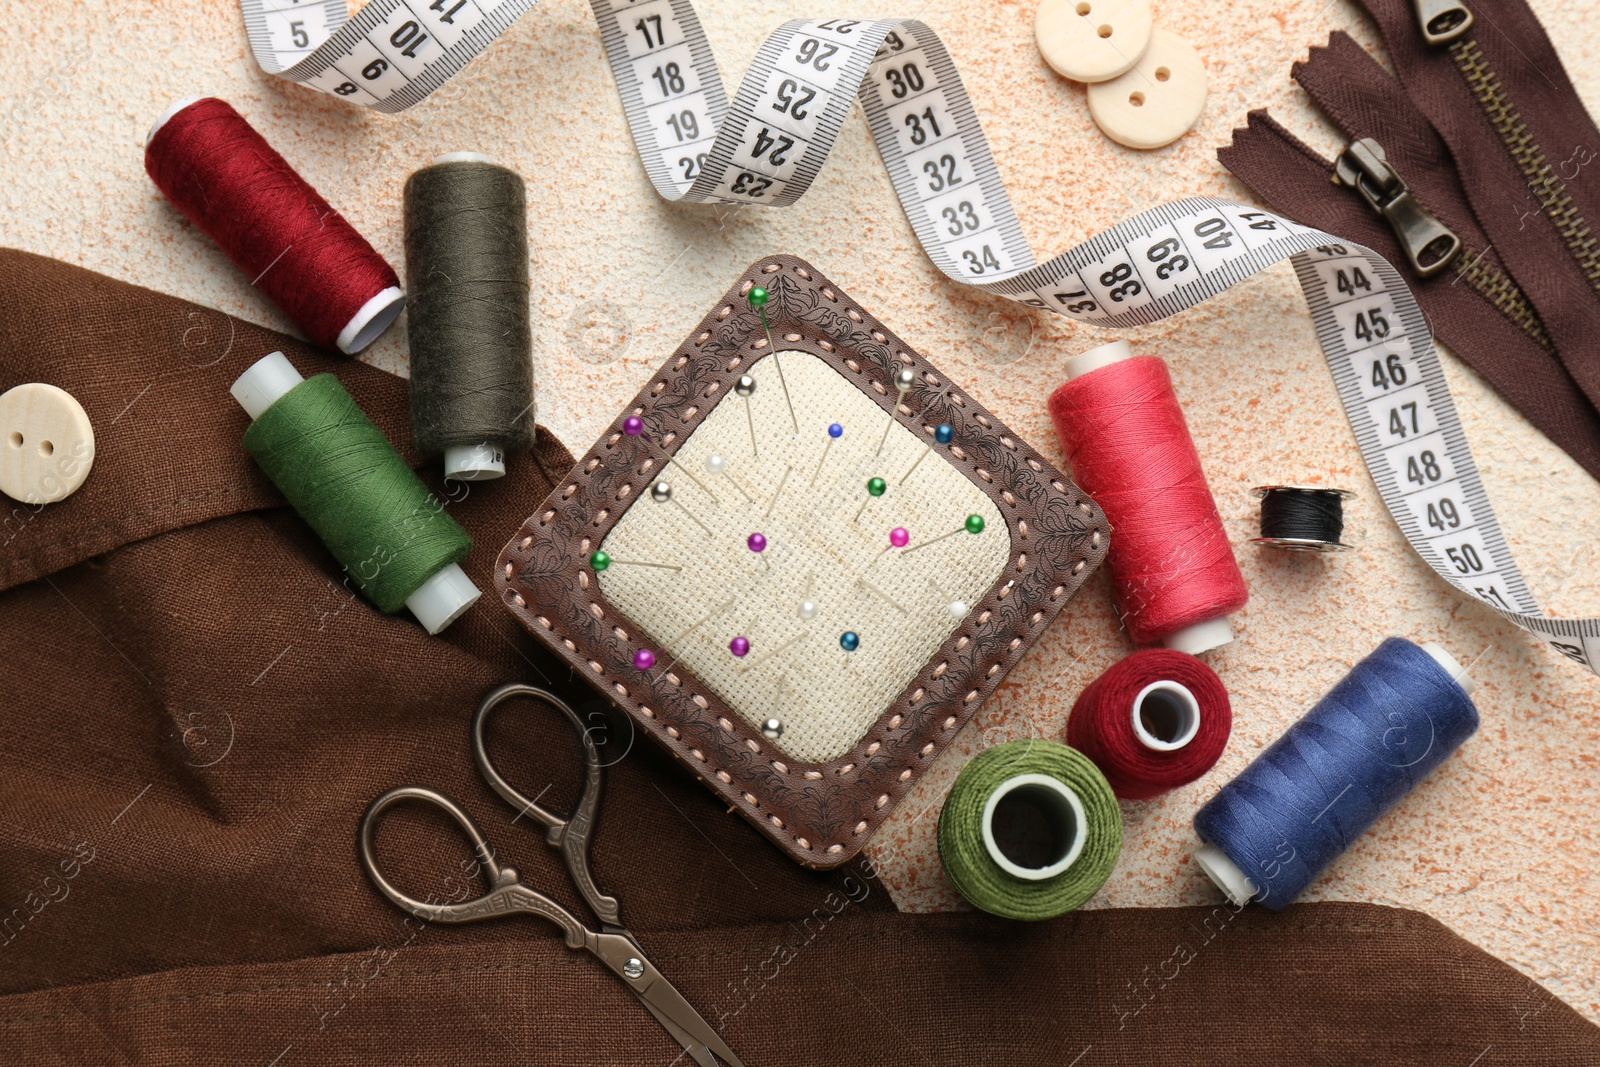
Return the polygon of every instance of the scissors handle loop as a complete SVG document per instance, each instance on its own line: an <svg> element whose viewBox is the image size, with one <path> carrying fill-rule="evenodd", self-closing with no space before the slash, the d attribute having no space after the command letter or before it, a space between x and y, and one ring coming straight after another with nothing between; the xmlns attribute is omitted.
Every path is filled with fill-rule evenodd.
<svg viewBox="0 0 1600 1067"><path fill-rule="evenodd" d="M508 683L488 692L475 711L471 725L471 745L476 765L491 788L505 801L546 828L546 841L559 850L577 890L604 927L621 927L619 901L601 892L590 869L588 851L600 800L602 781L602 763L599 749L583 719L572 707L548 690L522 683ZM548 704L562 713L577 734L584 762L584 777L579 800L569 817L551 812L513 787L499 772L488 755L485 738L487 721L494 709L507 700L521 695Z"/></svg>
<svg viewBox="0 0 1600 1067"><path fill-rule="evenodd" d="M366 810L360 823L360 858L367 875L377 889L397 905L422 920L449 923L466 923L515 914L537 913L562 928L567 946L574 949L584 947L595 935L561 905L521 882L516 868L498 866L492 848L468 814L448 796L425 787L407 786L392 789L375 799ZM391 883L378 868L374 839L378 819L389 808L406 801L426 802L443 810L461 827L472 845L474 854L490 887L489 892L471 900L447 903L433 903L413 898Z"/></svg>

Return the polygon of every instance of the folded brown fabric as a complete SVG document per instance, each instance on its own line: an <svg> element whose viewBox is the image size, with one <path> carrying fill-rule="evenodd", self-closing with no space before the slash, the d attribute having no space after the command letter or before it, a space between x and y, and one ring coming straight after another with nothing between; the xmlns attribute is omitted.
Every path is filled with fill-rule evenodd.
<svg viewBox="0 0 1600 1067"><path fill-rule="evenodd" d="M356 858L356 823L371 798L399 783L431 785L460 800L523 878L582 912L551 849L480 781L467 750L467 718L484 691L514 678L551 686L595 716L610 766L593 850L595 872L654 961L752 1067L784 1063L1474 1063L1600 1063L1600 1031L1537 985L1419 914L1360 904L1298 905L1280 914L1215 907L1089 911L1031 926L976 915L900 916L865 862L823 875L793 865L567 675L488 597L437 639L404 617L384 617L341 584L338 566L254 468L238 442L246 421L226 387L252 361L278 347L305 373L332 370L411 461L405 382L232 318L37 256L0 251L0 385L52 381L82 401L98 433L95 469L75 497L39 510L8 504L0 602L0 1058L5 1064L672 1063L681 1050L615 979L533 917L449 928L411 920L369 887ZM499 482L439 493L477 542L466 568L481 584L503 541L572 462L550 433ZM578 759L564 723L532 704L499 718L490 747L515 784L556 807L576 795ZM451 825L423 810L396 810L378 840L390 875L416 897L476 894L461 868L470 853Z"/></svg>

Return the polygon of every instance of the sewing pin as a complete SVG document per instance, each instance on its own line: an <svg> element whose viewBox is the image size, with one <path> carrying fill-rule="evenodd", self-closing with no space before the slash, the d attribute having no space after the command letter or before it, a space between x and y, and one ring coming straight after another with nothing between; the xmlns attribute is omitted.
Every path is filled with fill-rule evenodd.
<svg viewBox="0 0 1600 1067"><path fill-rule="evenodd" d="M907 609L887 593L863 577L858 577L858 583L869 591L887 602L902 614L909 615Z"/></svg>
<svg viewBox="0 0 1600 1067"><path fill-rule="evenodd" d="M934 430L934 440L939 444L949 444L953 439L954 431L950 423L941 423ZM933 444L928 444L908 471L903 475L898 484L904 484L926 456L933 450Z"/></svg>
<svg viewBox="0 0 1600 1067"><path fill-rule="evenodd" d="M765 308L770 298L770 293L766 288L754 285L749 292L747 297L749 304L759 312L769 347L773 352L773 359L777 367L781 385L791 417L794 432L798 433L798 425L781 362L777 354Z"/></svg>
<svg viewBox="0 0 1600 1067"><path fill-rule="evenodd" d="M859 509L852 522L858 522L865 508L874 498L882 496L885 492L887 487L886 482L880 477L872 477L867 483L868 496Z"/></svg>
<svg viewBox="0 0 1600 1067"><path fill-rule="evenodd" d="M753 455L760 458L753 426L753 418L750 399L756 389L756 383L753 377L747 374L740 376L735 385L735 393L744 399L745 403L750 437Z"/></svg>
<svg viewBox="0 0 1600 1067"><path fill-rule="evenodd" d="M644 421L638 416L630 416L624 420L623 429L626 435L640 438L647 443L660 450L666 463L677 467L694 484L709 496L721 507L718 498L686 468L677 462L673 456L654 442L649 435L644 435Z"/></svg>
<svg viewBox="0 0 1600 1067"><path fill-rule="evenodd" d="M727 478L744 497L748 503L753 505L754 501L739 482L727 470L727 459L718 453L713 452L704 460L706 469L711 475L716 476L727 474Z"/></svg>
<svg viewBox="0 0 1600 1067"><path fill-rule="evenodd" d="M746 665L741 669L746 672L762 665L779 655L798 642L809 636L810 631L807 629L785 641L771 651Z"/></svg>
<svg viewBox="0 0 1600 1067"><path fill-rule="evenodd" d="M679 571L683 569L681 565L674 565L655 562L616 559L603 550L596 550L589 558L590 565L597 572L602 572L614 565L642 566Z"/></svg>
<svg viewBox="0 0 1600 1067"><path fill-rule="evenodd" d="M766 537L760 532L752 532L747 539L747 546L760 560L765 568L770 570L770 566L763 555L768 543Z"/></svg>
<svg viewBox="0 0 1600 1067"><path fill-rule="evenodd" d="M905 553L909 553L960 533L965 532L976 535L982 533L985 527L984 519L980 515L970 514L962 526L952 531L905 549Z"/></svg>
<svg viewBox="0 0 1600 1067"><path fill-rule="evenodd" d="M887 438L889 430L895 422L895 414L903 403L906 393L915 385L915 372L907 365L899 369L894 376L894 384L897 391L897 399L894 407L891 411L878 447L875 456L880 455Z"/></svg>
<svg viewBox="0 0 1600 1067"><path fill-rule="evenodd" d="M652 500L658 504L671 502L706 533L708 537L714 536L711 530L682 503L674 499L672 487L665 481L657 481L651 488L650 493Z"/></svg>
<svg viewBox="0 0 1600 1067"><path fill-rule="evenodd" d="M813 486L828 456L833 441L842 436L843 428L840 423L830 423L827 430L828 436L821 458L808 484L808 488Z"/></svg>
<svg viewBox="0 0 1600 1067"><path fill-rule="evenodd" d="M782 493L788 477L792 471L792 467L786 464L784 474L771 501L767 507L763 517L770 517L773 509Z"/></svg>

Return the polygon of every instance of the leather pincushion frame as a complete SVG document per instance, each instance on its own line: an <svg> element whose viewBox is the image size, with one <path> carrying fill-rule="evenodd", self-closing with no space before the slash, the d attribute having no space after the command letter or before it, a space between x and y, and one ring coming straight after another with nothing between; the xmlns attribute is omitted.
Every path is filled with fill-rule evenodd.
<svg viewBox="0 0 1600 1067"><path fill-rule="evenodd" d="M848 862L1104 558L1110 531L1102 511L1066 477L812 266L792 256L771 256L748 268L507 544L495 572L496 592L523 624L747 819L802 865L827 869ZM955 440L932 451L991 502L1011 543L991 583L905 685L836 758L813 761L795 758L760 729L761 719L733 706L667 648L673 664L642 671L633 658L639 648L661 649L664 637L617 608L590 559L634 507L652 508L648 490L655 478L679 477L662 459L682 449L719 406L741 403L733 384L772 353L760 316L746 298L754 284L769 290L766 313L774 346L781 352L813 355L922 442L932 442L935 425L951 423ZM892 380L906 366L916 377L901 402ZM643 420L642 434L624 432L629 417ZM733 546L749 531L718 531ZM877 441L877 424L855 430Z"/></svg>
<svg viewBox="0 0 1600 1067"><path fill-rule="evenodd" d="M372 608L340 585L337 565L239 447L246 418L226 395L229 382L260 356L281 348L302 371L333 371L413 465L405 381L226 315L42 257L0 250L0 386L48 380L79 398L97 428L97 465L78 494L38 511L7 501L0 568L0 1060L9 1065L444 1064L518 1060L541 1064L669 1063L682 1050L625 989L536 920L444 928L404 916L361 874L355 832L365 805L398 782L427 783L457 799L536 883L579 905L548 850L484 783L470 756L466 722L484 692L516 677L588 695L487 596L439 638ZM1600 1063L1600 1031L1547 990L1419 913L1361 903L1296 904L1281 914L1225 907L1092 909L1024 928L983 914L898 915L866 859L826 874L787 861L651 745L631 744L625 721L605 738L607 799L593 842L595 873L663 969L749 1064L1006 1062L1278 1065L1285 1063ZM533 455L515 456L502 483L476 487L450 510L478 540L466 569L486 584L500 538L573 462L558 440L541 430ZM386 870L412 892L481 893L458 864L469 856L454 824L402 807L379 834ZM531 707L490 732L495 758L513 781L559 807L576 796L576 762L559 718Z"/></svg>

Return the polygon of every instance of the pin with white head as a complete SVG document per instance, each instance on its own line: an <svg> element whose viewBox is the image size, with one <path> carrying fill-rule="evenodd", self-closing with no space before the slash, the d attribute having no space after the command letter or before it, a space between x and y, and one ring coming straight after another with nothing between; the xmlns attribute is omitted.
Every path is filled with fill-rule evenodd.
<svg viewBox="0 0 1600 1067"><path fill-rule="evenodd" d="M714 536L710 528L696 516L684 505L674 497L672 486L664 480L659 480L652 485L650 491L651 499L657 504L672 504L704 531L708 537Z"/></svg>
<svg viewBox="0 0 1600 1067"><path fill-rule="evenodd" d="M726 476L728 480L744 498L748 504L753 504L754 500L737 479L729 472L727 459L719 453L713 452L706 457L704 463L706 471L714 477Z"/></svg>
<svg viewBox="0 0 1600 1067"><path fill-rule="evenodd" d="M916 376L914 371L908 366L903 366L895 372L893 383L897 393L897 397L894 408L890 414L878 447L874 456L880 455L887 438L889 430L895 423L895 414L903 404L906 393L915 385Z"/></svg>
<svg viewBox="0 0 1600 1067"><path fill-rule="evenodd" d="M781 386L791 418L793 431L798 433L798 424L787 385L781 360L777 354L766 312L766 306L770 299L770 292L762 286L752 285L747 294L747 299L751 307L759 313L766 338L768 348L773 351L773 360L777 368Z"/></svg>

